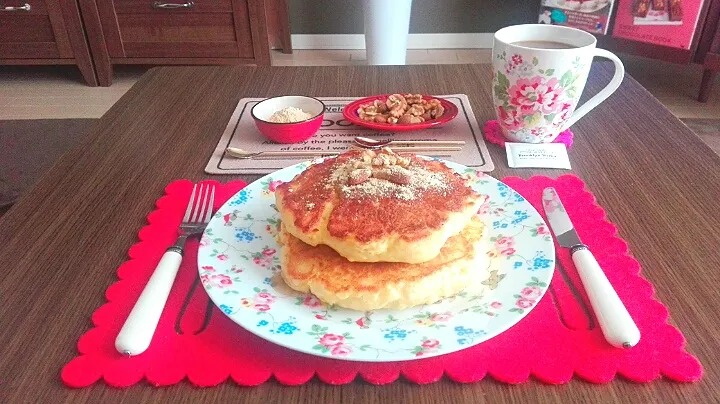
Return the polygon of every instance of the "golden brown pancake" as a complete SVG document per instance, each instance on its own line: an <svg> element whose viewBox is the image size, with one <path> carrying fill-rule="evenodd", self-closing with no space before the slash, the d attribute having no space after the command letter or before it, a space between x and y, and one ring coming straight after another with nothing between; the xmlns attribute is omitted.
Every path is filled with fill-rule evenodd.
<svg viewBox="0 0 720 404"><path fill-rule="evenodd" d="M486 233L484 224L475 216L461 233L448 239L438 256L428 262L417 264L378 262L379 263L350 262L326 245L310 246L290 234L283 224L279 234L281 258L281 275L289 287L300 292L313 294L326 303L361 311L381 309L402 309L423 304L429 304L456 294L471 284L480 282L488 263L484 238Z"/></svg>
<svg viewBox="0 0 720 404"><path fill-rule="evenodd" d="M421 263L435 258L448 239L463 229L484 199L469 187L465 178L439 161L429 161L413 156L401 157L385 148L379 152L367 150L353 150L310 167L276 189L276 204L288 232L305 243L314 246L323 244L331 247L348 260L356 262L390 262Z"/></svg>

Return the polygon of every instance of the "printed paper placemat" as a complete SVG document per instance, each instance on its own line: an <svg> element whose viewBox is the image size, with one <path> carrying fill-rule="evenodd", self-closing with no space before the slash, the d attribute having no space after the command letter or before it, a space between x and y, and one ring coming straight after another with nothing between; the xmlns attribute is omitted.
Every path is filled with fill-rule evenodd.
<svg viewBox="0 0 720 404"><path fill-rule="evenodd" d="M256 127L250 112L251 108L264 98L244 98L240 100L222 136L205 169L207 174L267 174L308 159L304 158L253 159L243 160L223 155L227 147L239 148L251 152L293 150L341 152L348 149L357 135L377 139L414 140L464 140L466 144L461 152L450 152L436 157L451 161L485 172L491 172L494 167L481 131L470 105L468 97L464 94L454 94L437 96L454 103L459 109L458 117L439 127L409 132L384 132L357 126L344 119L342 113L343 107L361 97L317 97L326 104L324 121L319 131L311 138L304 142L295 144L284 144L274 143L262 135Z"/></svg>

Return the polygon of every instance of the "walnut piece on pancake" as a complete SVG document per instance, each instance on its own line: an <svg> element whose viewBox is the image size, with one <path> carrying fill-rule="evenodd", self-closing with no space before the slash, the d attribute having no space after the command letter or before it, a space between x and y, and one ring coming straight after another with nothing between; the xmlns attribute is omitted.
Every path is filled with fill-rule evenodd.
<svg viewBox="0 0 720 404"><path fill-rule="evenodd" d="M369 168L356 168L349 172L348 177L348 182L347 180L348 185L357 185L362 183L368 180L373 174L372 170Z"/></svg>
<svg viewBox="0 0 720 404"><path fill-rule="evenodd" d="M391 151L387 152L382 152L376 154L372 159L372 166L387 166L394 165L397 161L397 155Z"/></svg>
<svg viewBox="0 0 720 404"><path fill-rule="evenodd" d="M401 167L396 165L388 167L377 170L372 173L372 177L380 179L384 179L396 184L401 185L409 185L411 178L410 174L407 169Z"/></svg>
<svg viewBox="0 0 720 404"><path fill-rule="evenodd" d="M444 178L441 174L429 171L420 164L414 164L411 157L398 155L388 148L377 150L363 150L359 155L343 164L335 169L327 186L339 188L344 196L351 199L365 197L375 198L384 197L393 197L397 199L410 201L420 198L424 192L435 191L441 192L449 187Z"/></svg>

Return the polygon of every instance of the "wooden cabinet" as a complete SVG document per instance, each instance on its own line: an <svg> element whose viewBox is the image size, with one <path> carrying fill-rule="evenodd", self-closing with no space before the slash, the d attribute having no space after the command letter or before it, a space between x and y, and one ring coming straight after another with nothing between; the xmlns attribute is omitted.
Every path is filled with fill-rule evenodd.
<svg viewBox="0 0 720 404"><path fill-rule="evenodd" d="M137 0L98 1L103 22L103 28L110 57L116 58L151 57L209 57L254 58L247 2L230 0L185 0L185 2Z"/></svg>
<svg viewBox="0 0 720 404"><path fill-rule="evenodd" d="M100 85L110 85L112 81L112 66L118 64L231 64L241 63L270 65L270 46L268 40L267 5L265 0L79 0L82 9Z"/></svg>
<svg viewBox="0 0 720 404"><path fill-rule="evenodd" d="M78 5L75 0L0 0L0 64L28 65L49 64L62 64L77 65L88 85L97 86L97 82L80 16Z"/></svg>
<svg viewBox="0 0 720 404"><path fill-rule="evenodd" d="M251 64L270 65L270 45L291 53L287 0L0 0L0 64L36 65L47 64L74 64L78 66L88 84L108 86L112 83L112 66L119 64L165 65L170 64Z"/></svg>

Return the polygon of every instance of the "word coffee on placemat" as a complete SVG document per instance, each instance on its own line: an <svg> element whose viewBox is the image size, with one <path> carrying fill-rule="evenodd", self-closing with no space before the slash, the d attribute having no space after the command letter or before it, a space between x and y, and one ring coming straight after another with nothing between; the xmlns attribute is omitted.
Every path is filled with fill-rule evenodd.
<svg viewBox="0 0 720 404"><path fill-rule="evenodd" d="M456 104L459 110L458 117L439 127L408 132L384 132L357 126L344 119L342 112L344 106L360 98L344 97L319 97L325 104L325 114L323 123L319 131L311 138L303 142L294 144L281 144L273 142L263 136L256 127L250 111L263 98L244 98L240 100L222 136L205 169L207 174L266 174L311 158L303 157L291 157L250 159L244 160L231 157L224 154L225 149L229 147L238 148L249 152L288 151L317 151L340 152L348 150L352 145L354 138L358 136L381 140L389 139L398 140L461 140L467 142L460 152L420 153L459 163L483 172L493 171L494 167L481 131L466 95L462 94L438 96Z"/></svg>

